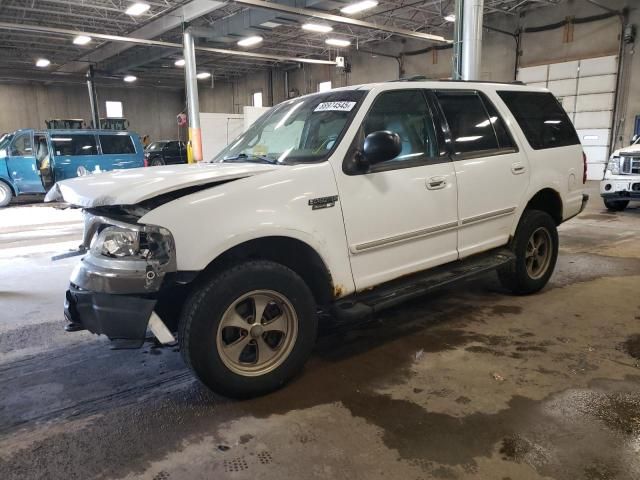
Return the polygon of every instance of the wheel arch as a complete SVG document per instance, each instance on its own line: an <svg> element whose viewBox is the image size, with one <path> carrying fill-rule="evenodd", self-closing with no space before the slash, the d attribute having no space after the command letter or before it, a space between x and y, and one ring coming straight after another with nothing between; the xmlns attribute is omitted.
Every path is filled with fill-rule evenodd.
<svg viewBox="0 0 640 480"><path fill-rule="evenodd" d="M11 191L14 197L17 196L17 193L10 181L9 181L2 177L0 177L0 182L1 182L7 185Z"/></svg>
<svg viewBox="0 0 640 480"><path fill-rule="evenodd" d="M559 192L551 188L547 187L536 192L529 200L526 205L524 210L529 210L534 209L543 211L549 214L553 219L557 226L563 221L563 205L562 198Z"/></svg>
<svg viewBox="0 0 640 480"><path fill-rule="evenodd" d="M210 262L198 276L207 275L242 261L261 259L262 260L270 260L288 267L299 275L309 287L318 305L327 305L336 297L340 296L341 292L334 288L332 277L324 261L318 252L306 242L292 237L284 236L267 236L245 241L227 249Z"/></svg>

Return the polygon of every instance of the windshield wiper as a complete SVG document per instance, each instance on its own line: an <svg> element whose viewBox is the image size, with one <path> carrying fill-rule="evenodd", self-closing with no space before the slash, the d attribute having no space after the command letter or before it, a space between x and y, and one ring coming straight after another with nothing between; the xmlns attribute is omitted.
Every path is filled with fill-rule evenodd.
<svg viewBox="0 0 640 480"><path fill-rule="evenodd" d="M248 155L244 153L241 153L233 157L223 158L223 162L243 161L254 162L258 162L272 164L277 164L277 159L271 159L265 156L253 155Z"/></svg>

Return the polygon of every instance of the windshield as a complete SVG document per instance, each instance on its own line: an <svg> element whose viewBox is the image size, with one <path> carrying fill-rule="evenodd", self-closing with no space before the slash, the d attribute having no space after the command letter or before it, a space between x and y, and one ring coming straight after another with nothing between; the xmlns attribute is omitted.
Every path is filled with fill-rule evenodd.
<svg viewBox="0 0 640 480"><path fill-rule="evenodd" d="M287 101L276 106L262 116L243 134L233 141L214 158L212 162L255 162L288 164L314 162L325 160L335 147L356 113L358 107L367 91L344 90L313 95Z"/></svg>
<svg viewBox="0 0 640 480"><path fill-rule="evenodd" d="M153 142L146 147L145 150L150 151L155 151L160 150L165 146L166 142Z"/></svg>

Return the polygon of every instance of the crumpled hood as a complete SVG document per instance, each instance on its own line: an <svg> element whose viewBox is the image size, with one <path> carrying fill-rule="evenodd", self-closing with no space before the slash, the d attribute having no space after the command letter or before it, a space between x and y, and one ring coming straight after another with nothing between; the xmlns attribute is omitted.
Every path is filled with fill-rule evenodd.
<svg viewBox="0 0 640 480"><path fill-rule="evenodd" d="M631 145L617 150L613 152L612 156L619 156L622 154L635 154L640 153L640 144L635 144L637 145Z"/></svg>
<svg viewBox="0 0 640 480"><path fill-rule="evenodd" d="M62 181L55 184L45 197L45 201L63 201L76 206L88 208L111 205L133 205L152 198L181 189L237 179L271 171L280 167L266 164L234 163L201 163L197 164L162 166L131 169L95 174Z"/></svg>

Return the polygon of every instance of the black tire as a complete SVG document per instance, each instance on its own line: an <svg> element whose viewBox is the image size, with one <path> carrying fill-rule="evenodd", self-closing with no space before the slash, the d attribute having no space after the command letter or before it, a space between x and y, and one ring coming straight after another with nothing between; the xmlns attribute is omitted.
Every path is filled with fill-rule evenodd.
<svg viewBox="0 0 640 480"><path fill-rule="evenodd" d="M10 187L4 182L0 180L0 208L7 206L11 201L13 197L13 193Z"/></svg>
<svg viewBox="0 0 640 480"><path fill-rule="evenodd" d="M516 294L523 295L535 293L542 289L547 283L552 274L557 260L558 250L558 236L555 222L548 213L533 209L524 211L517 228L515 235L511 242L510 247L515 254L516 258L509 266L498 270L498 276L502 285ZM550 245L548 251L549 255L537 273L533 277L527 266L527 247L534 234L548 238Z"/></svg>
<svg viewBox="0 0 640 480"><path fill-rule="evenodd" d="M230 397L243 398L261 395L278 389L299 372L310 355L315 343L317 331L317 317L315 300L309 288L298 274L283 265L269 261L257 260L240 264L211 276L196 287L187 300L180 319L179 332L180 350L185 361L199 379L212 390ZM293 308L297 321L297 332L290 344L290 351L276 367L268 372L250 376L239 374L228 367L218 349L218 331L224 315L241 296L260 290L275 292L285 298ZM250 331L243 338L249 338Z"/></svg>
<svg viewBox="0 0 640 480"><path fill-rule="evenodd" d="M610 211L621 211L625 210L629 203L629 200L609 200L605 199L604 202L605 207Z"/></svg>
<svg viewBox="0 0 640 480"><path fill-rule="evenodd" d="M153 158L150 163L150 166L163 166L165 165L165 161L161 158L158 157L154 158Z"/></svg>

